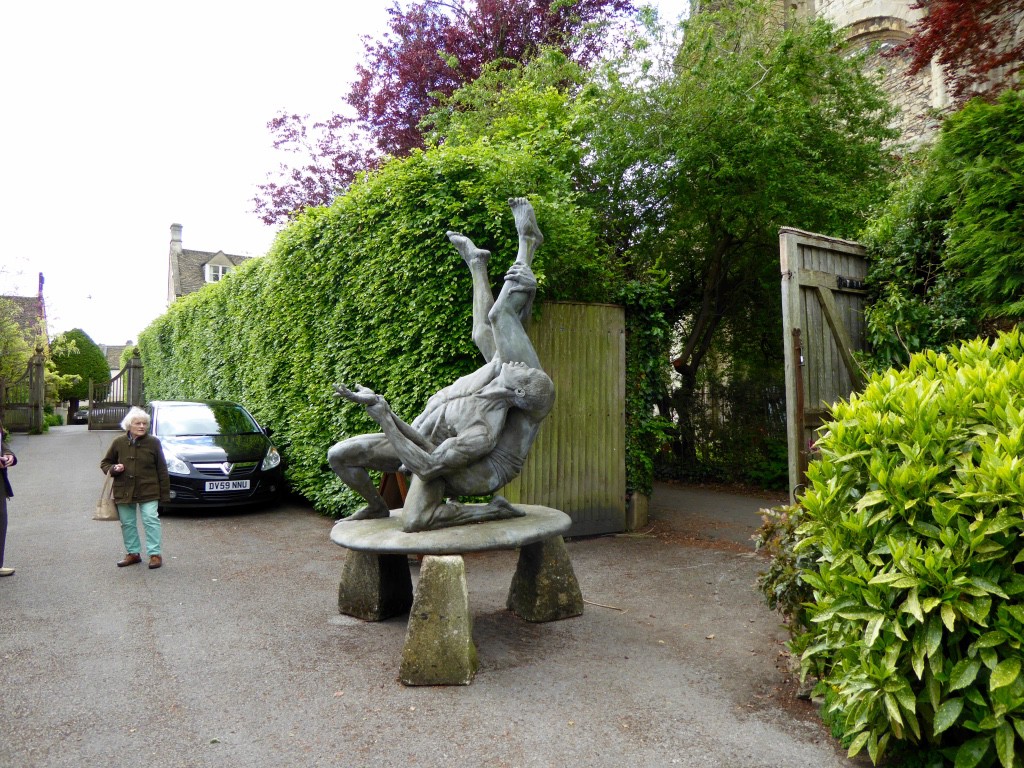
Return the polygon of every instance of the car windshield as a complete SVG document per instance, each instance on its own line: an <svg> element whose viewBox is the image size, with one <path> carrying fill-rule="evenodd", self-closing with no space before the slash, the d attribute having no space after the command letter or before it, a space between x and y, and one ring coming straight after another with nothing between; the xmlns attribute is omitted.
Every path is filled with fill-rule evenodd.
<svg viewBox="0 0 1024 768"><path fill-rule="evenodd" d="M196 403L157 408L154 418L156 435L165 437L192 435L244 434L260 432L259 427L245 410L238 406L227 404L217 404L209 405Z"/></svg>

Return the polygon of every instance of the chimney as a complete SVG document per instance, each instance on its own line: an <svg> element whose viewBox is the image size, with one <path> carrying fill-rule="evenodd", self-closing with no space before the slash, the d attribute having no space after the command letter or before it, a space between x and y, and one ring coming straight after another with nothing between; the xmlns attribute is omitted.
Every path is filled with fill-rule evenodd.
<svg viewBox="0 0 1024 768"><path fill-rule="evenodd" d="M176 243L176 250L180 252L182 248L182 224L175 224L170 225L171 239L171 248L174 249Z"/></svg>

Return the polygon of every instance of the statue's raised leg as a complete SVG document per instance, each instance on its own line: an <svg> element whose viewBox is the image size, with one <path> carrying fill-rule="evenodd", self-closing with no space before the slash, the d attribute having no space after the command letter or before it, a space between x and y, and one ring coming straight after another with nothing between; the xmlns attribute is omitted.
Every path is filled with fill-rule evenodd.
<svg viewBox="0 0 1024 768"><path fill-rule="evenodd" d="M491 255L489 251L476 247L468 237L456 232L448 231L447 236L460 254L470 270L473 287L472 307L473 311L473 323L472 338L486 361L493 357L496 349L488 318L488 314L494 303L488 272L488 261Z"/></svg>

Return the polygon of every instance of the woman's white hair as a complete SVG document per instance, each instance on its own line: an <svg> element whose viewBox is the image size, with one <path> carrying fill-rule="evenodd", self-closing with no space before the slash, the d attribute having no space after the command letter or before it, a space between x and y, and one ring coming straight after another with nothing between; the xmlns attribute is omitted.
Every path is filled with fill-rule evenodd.
<svg viewBox="0 0 1024 768"><path fill-rule="evenodd" d="M133 406L129 410L121 422L121 426L125 431L129 430L132 423L136 421L143 421L147 426L147 430L151 422L151 418L149 414L140 408Z"/></svg>

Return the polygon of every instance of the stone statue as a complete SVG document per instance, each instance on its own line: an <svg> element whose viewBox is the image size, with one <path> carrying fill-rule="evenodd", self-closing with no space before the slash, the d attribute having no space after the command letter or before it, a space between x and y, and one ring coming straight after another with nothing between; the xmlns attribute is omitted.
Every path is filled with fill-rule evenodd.
<svg viewBox="0 0 1024 768"><path fill-rule="evenodd" d="M492 494L519 474L541 424L554 403L554 385L543 369L525 330L537 288L531 267L535 250L543 241L531 204L524 198L510 199L519 238L517 259L507 272L497 299L491 293L487 266L490 252L476 247L469 238L453 231L446 234L468 266L473 280L473 340L488 363L430 397L423 412L409 424L399 419L382 396L365 387L336 384L334 396L364 405L369 416L380 425L382 433L361 435L340 441L327 452L330 465L339 477L368 502L348 520L386 518L391 513L366 470L388 472L407 471L413 474L402 514L402 527L405 532L423 531L488 520L505 519L522 515L502 496L494 496L488 504L463 505L451 497Z"/></svg>

